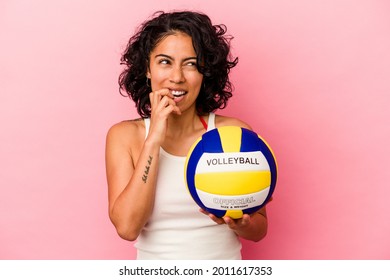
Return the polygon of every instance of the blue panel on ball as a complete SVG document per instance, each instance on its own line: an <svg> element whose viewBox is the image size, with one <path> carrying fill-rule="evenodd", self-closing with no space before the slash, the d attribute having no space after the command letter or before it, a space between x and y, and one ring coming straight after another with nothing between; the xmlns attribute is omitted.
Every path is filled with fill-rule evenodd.
<svg viewBox="0 0 390 280"><path fill-rule="evenodd" d="M259 147L261 151L267 160L268 163L270 167L271 177L271 190L270 194L271 196L274 187L275 187L277 175L277 168L275 159L272 153L266 144L259 138Z"/></svg>
<svg viewBox="0 0 390 280"><path fill-rule="evenodd" d="M251 214L256 212L264 206L267 201L266 199L263 204L260 205L255 207L249 208L243 210L243 214Z"/></svg>
<svg viewBox="0 0 390 280"><path fill-rule="evenodd" d="M203 134L201 143L202 142L203 144L204 152L213 153L223 153L223 150L221 141L219 133L217 129L213 129Z"/></svg>
<svg viewBox="0 0 390 280"><path fill-rule="evenodd" d="M241 147L240 151L243 152L249 152L258 151L259 149L259 142L261 141L256 133L250 130L243 128L242 129L242 134Z"/></svg>
<svg viewBox="0 0 390 280"><path fill-rule="evenodd" d="M254 132L248 129L242 128L242 139L241 152L261 151L267 160L270 167L271 178L270 191L263 205L271 198L276 184L277 174L277 169L276 162L274 156L265 142Z"/></svg>
<svg viewBox="0 0 390 280"><path fill-rule="evenodd" d="M187 185L192 197L195 201L200 207L204 208L204 206L196 192L195 179L195 174L197 165L203 153L203 143L201 140L195 147L192 152L187 164L186 177L187 181Z"/></svg>
<svg viewBox="0 0 390 280"><path fill-rule="evenodd" d="M226 210L220 210L208 208L206 207L207 208L203 208L210 213L215 215L215 216L219 218L223 217L226 213Z"/></svg>

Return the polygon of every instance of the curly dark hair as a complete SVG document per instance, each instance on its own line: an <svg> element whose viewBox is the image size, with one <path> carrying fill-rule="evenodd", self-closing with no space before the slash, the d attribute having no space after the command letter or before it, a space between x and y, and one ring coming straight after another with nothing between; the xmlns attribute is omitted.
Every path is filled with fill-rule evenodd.
<svg viewBox="0 0 390 280"><path fill-rule="evenodd" d="M145 21L139 28L135 35L131 37L121 58L121 64L125 65L125 68L120 75L118 81L120 88L120 93L124 96L128 96L135 102L138 113L141 117L149 117L151 113L150 106L149 93L151 89L147 82L146 74L149 66L149 58L150 54L159 42L164 38L169 35L179 32L185 33L191 37L197 57L197 66L198 70L203 76L203 82L196 103L197 112L202 115L226 107L228 99L232 96L233 87L229 79L229 72L238 62L238 58L233 58L230 52L230 41L233 37L225 35L227 30L226 25L213 25L210 19L207 15L198 12L186 11L178 11L167 13L161 11L154 14L152 19Z"/></svg>

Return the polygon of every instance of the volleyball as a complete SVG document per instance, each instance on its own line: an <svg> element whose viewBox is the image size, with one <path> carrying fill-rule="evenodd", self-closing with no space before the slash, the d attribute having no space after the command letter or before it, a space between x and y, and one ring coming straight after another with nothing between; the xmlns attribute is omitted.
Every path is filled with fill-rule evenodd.
<svg viewBox="0 0 390 280"><path fill-rule="evenodd" d="M271 148L258 134L248 129L236 126L225 126L210 130L202 135L192 146L187 154L184 173L188 190L193 199L201 208L218 217L228 216L234 219L239 219L245 214L250 214L256 212L270 200L275 188L277 177L277 163Z"/></svg>

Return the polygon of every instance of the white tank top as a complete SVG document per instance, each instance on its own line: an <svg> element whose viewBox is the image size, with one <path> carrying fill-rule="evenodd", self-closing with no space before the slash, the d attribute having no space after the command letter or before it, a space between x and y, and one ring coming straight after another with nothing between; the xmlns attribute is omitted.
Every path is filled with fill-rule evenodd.
<svg viewBox="0 0 390 280"><path fill-rule="evenodd" d="M161 148L160 151L158 175L157 181L155 202L153 212L148 222L140 234L135 245L137 249L137 260L155 259L167 259L176 260L201 259L205 260L218 259L241 259L241 244L236 234L225 225L218 225L205 215L199 212L199 207L192 199L187 189L184 179L184 167L186 158L169 154ZM215 128L215 115L210 112L208 123L208 130ZM145 119L146 135L149 133L150 119Z"/></svg>

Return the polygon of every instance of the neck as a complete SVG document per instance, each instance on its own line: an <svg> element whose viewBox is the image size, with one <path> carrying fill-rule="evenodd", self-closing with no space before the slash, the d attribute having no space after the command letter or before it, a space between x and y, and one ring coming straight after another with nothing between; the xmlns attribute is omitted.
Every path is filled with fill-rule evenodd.
<svg viewBox="0 0 390 280"><path fill-rule="evenodd" d="M168 121L167 134L171 136L172 137L177 137L188 134L191 134L201 129L204 129L202 122L201 122L197 113L194 109L192 112L187 111L185 112L181 115L177 115L171 114L171 115L168 119Z"/></svg>
<svg viewBox="0 0 390 280"><path fill-rule="evenodd" d="M165 141L162 145L162 148L169 153L175 155L181 156L185 156L193 143L206 131L196 112L189 113L187 111L180 115L174 115L172 113L168 119L168 121Z"/></svg>

